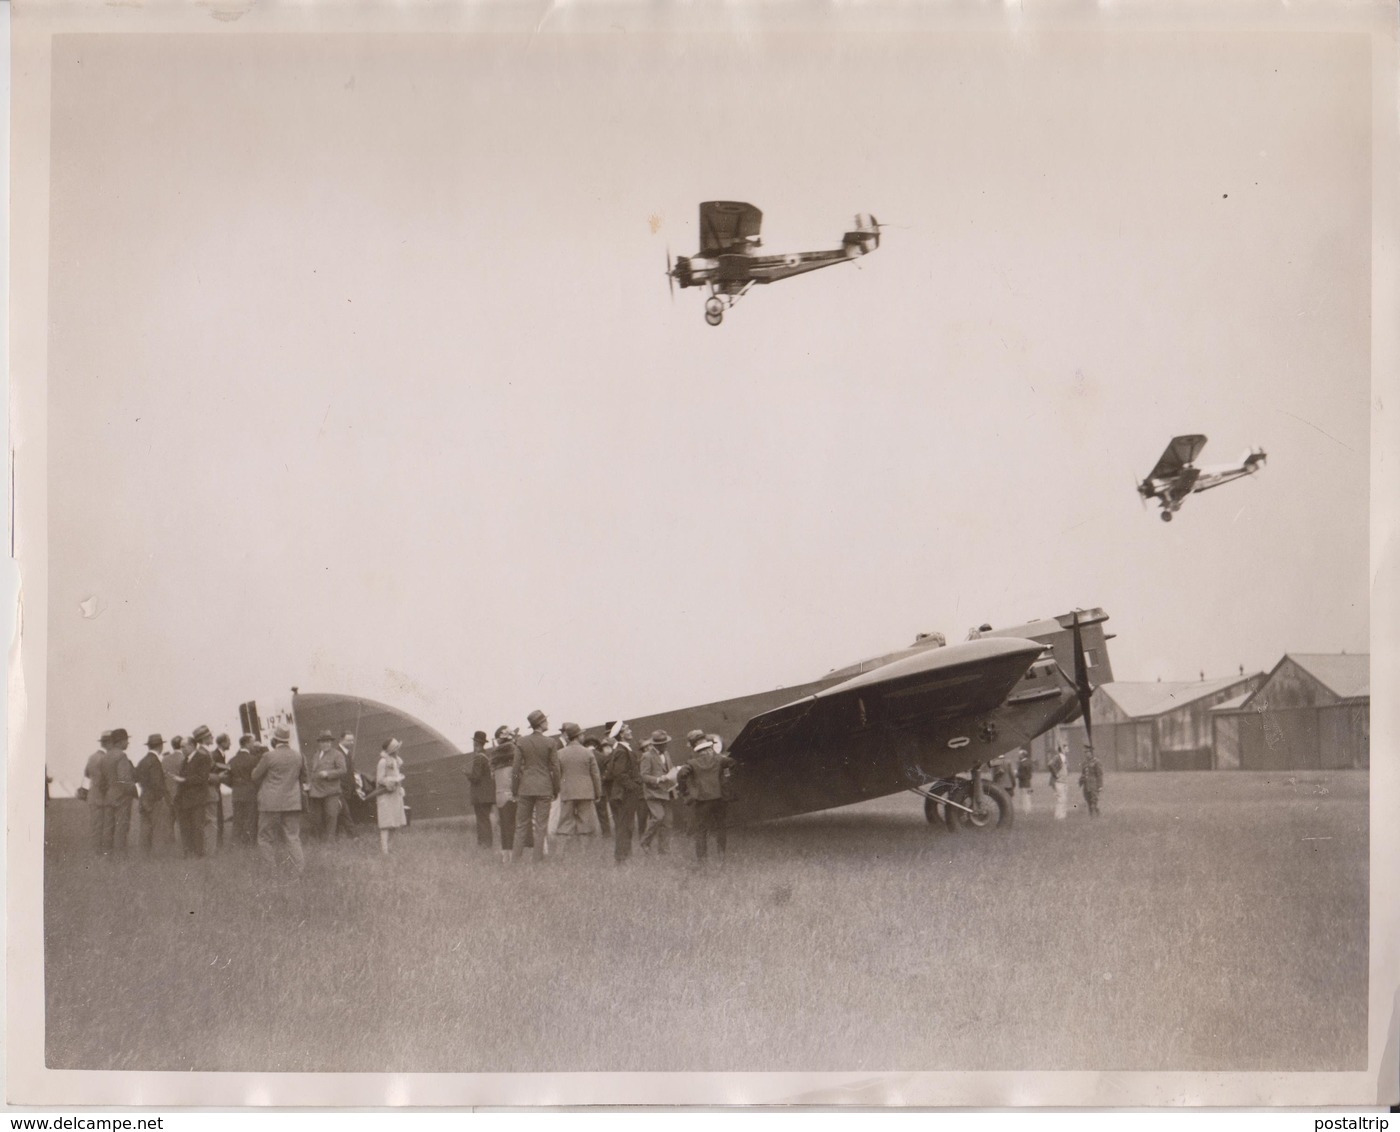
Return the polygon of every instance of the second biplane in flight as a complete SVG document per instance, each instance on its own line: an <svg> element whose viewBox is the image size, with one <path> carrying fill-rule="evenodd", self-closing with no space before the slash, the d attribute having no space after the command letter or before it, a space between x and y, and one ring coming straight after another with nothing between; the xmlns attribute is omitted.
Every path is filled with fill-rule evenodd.
<svg viewBox="0 0 1400 1132"><path fill-rule="evenodd" d="M880 226L872 215L857 214L854 228L843 235L840 249L778 254L760 254L762 212L751 204L731 201L708 201L699 205L700 250L694 257L678 256L673 265L668 251L666 276L674 294L675 284L683 288L709 286L710 295L705 304L705 320L714 327L722 322L724 311L734 305L754 284L764 284L857 259L879 247Z"/></svg>
<svg viewBox="0 0 1400 1132"><path fill-rule="evenodd" d="M1162 522L1170 522L1189 494L1204 491L1255 473L1265 464L1267 457L1263 449L1251 449L1235 464L1198 467L1194 462L1207 443L1207 436L1196 434L1174 437L1146 479L1136 486L1144 502L1154 498L1160 501Z"/></svg>

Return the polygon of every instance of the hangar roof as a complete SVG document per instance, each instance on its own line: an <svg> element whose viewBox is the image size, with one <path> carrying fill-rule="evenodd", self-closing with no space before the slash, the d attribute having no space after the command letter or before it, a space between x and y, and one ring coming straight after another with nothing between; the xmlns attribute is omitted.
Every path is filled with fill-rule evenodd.
<svg viewBox="0 0 1400 1132"><path fill-rule="evenodd" d="M1181 707L1252 678L1236 675L1212 680L1183 682L1115 682L1099 686L1101 690L1127 715L1134 717L1150 717Z"/></svg>
<svg viewBox="0 0 1400 1132"><path fill-rule="evenodd" d="M1348 699L1369 697L1369 654L1312 654L1290 653L1286 656L1339 698Z"/></svg>

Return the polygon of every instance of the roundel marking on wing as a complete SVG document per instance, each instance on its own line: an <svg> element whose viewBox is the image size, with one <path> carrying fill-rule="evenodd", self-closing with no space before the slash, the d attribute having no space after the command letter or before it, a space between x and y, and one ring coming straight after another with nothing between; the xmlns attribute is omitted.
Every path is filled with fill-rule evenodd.
<svg viewBox="0 0 1400 1132"><path fill-rule="evenodd" d="M792 267L798 266L801 262L801 257L799 254L791 253L785 257L785 266Z"/></svg>

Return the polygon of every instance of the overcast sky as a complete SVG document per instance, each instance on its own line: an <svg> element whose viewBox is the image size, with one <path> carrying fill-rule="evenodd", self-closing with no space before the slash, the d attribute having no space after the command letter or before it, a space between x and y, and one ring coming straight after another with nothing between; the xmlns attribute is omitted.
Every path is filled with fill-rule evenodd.
<svg viewBox="0 0 1400 1132"><path fill-rule="evenodd" d="M772 28L742 40L621 34L408 38L100 36L54 40L49 359L49 766L72 781L102 728L188 733L199 722L232 729L240 700L273 703L290 688L355 693L397 704L459 741L538 707L585 723L795 683L938 629L949 636L1101 604L1111 616L1113 668L1121 679L1189 679L1271 667L1284 652L1367 649L1371 82L1365 37L1249 33L833 36ZM858 210L887 222L880 250L864 260L754 290L713 329L697 289L667 297L665 254L696 252L698 202L748 200L763 210L765 251L834 247ZM1206 463L1268 449L1264 474L1191 499L1170 526L1140 508L1133 486L1176 432L1207 433Z"/></svg>

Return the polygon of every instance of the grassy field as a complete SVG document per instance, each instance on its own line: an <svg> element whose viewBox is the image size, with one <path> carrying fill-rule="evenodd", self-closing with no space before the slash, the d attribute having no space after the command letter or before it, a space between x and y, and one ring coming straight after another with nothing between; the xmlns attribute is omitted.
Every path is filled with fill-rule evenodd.
<svg viewBox="0 0 1400 1132"><path fill-rule="evenodd" d="M1367 779L1364 772L1301 772L1292 777L1249 773L1112 775L1099 818L1052 822L1041 775L1034 813L1003 833L949 833L925 825L919 800L906 796L733 832L726 869L692 870L688 843L617 870L603 844L514 868L476 851L470 823L415 824L385 860L366 836L331 850L311 844L303 883L270 883L252 853L234 851L212 860L97 861L87 853L81 803L50 804L45 876L46 1058L50 1068L297 1071L872 1070L1336 1070L1365 1068L1367 973Z"/></svg>

